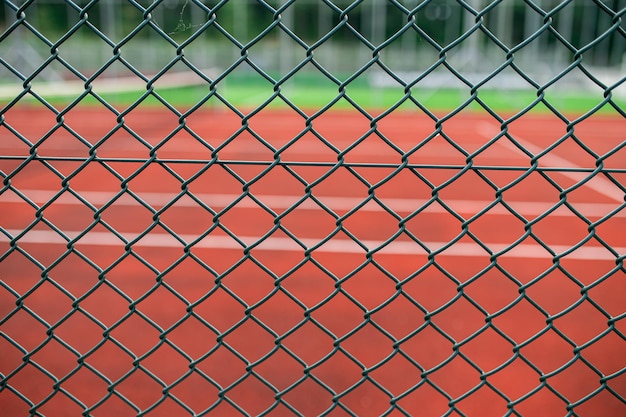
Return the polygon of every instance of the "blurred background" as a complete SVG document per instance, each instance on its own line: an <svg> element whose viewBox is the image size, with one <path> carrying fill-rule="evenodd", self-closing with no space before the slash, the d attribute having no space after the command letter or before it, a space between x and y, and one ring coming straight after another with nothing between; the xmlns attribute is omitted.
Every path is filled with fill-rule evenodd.
<svg viewBox="0 0 626 417"><path fill-rule="evenodd" d="M188 0L138 1L120 0L92 1L37 0L33 1L4 1L0 13L0 87L5 87L5 97L12 97L25 81L50 82L83 82L96 74L99 82L106 79L136 79L141 74L148 78L166 72L172 83L198 85L217 80L224 89L230 84L266 82L268 76L286 86L331 84L335 89L340 82L360 83L374 89L417 87L424 89L469 89L468 84L479 84L482 89L517 90L537 90L537 85L560 91L583 90L597 91L600 97L605 92L602 83L617 96L625 96L626 50L626 24L623 18L626 1L558 0L506 0L499 2L484 0L375 0L351 1L299 0L290 2L267 0L194 1ZM476 16L470 8L480 11L483 26L474 31ZM582 56L582 67L569 67Z"/></svg>

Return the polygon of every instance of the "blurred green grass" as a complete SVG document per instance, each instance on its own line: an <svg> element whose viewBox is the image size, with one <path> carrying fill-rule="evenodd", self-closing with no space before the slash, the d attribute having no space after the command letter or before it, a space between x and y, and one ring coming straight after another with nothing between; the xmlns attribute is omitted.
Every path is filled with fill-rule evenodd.
<svg viewBox="0 0 626 417"><path fill-rule="evenodd" d="M355 104L365 109L380 112L393 107L401 109L417 109L415 101L433 113L452 112L469 101L464 111L485 112L483 105L498 113L515 113L530 107L532 112L550 112L549 107L537 101L537 92L529 89L515 89L507 90L487 88L479 88L476 98L471 100L469 89L447 88L411 88L410 95L405 93L402 87L374 87L365 79L356 78L341 89L337 84L329 80L304 76L293 78L276 87L269 81L259 77L231 76L217 82L212 93L208 83L176 87L160 86L157 81L149 94L147 90L113 91L98 93L100 98L119 110L130 107L162 107L164 102L181 111L196 107L209 108L222 108L226 106L224 101L245 113L264 105L270 108L285 108L291 104L310 114L328 108L340 110L355 109ZM583 90L577 91L553 90L547 89L544 98L549 104L563 114L583 114L599 106L604 99L602 90L591 92ZM70 94L53 94L41 95L45 101L57 107L65 107L77 102L80 93ZM99 105L100 101L90 94L80 99L80 105ZM613 96L612 101L622 109L626 109L626 98ZM615 113L615 109L607 102L597 110L601 113ZM21 100L30 104L38 101L28 94ZM4 107L12 100L6 97L0 104ZM96 85L94 91L99 92Z"/></svg>

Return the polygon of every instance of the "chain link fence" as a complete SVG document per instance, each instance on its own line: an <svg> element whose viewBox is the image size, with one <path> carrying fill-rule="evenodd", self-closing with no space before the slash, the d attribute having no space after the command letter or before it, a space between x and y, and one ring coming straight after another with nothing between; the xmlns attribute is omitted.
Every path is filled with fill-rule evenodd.
<svg viewBox="0 0 626 417"><path fill-rule="evenodd" d="M624 111L626 32L626 1L548 0L164 1L3 1L0 53L0 174L0 406L9 415L621 415L626 413L625 213L626 115Z"/></svg>

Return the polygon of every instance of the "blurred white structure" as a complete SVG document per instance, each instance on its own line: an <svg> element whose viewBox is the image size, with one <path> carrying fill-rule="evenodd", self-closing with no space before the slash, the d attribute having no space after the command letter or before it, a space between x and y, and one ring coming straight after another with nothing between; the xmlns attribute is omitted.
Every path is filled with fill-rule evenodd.
<svg viewBox="0 0 626 417"><path fill-rule="evenodd" d="M626 6L626 0L535 0L536 9L523 0L488 1L484 0L378 0L348 1L298 0L281 9L284 1L231 0L218 7L218 1L183 0L139 1L141 8L126 0L102 0L90 6L88 1L41 0L30 2L6 0L0 13L0 83L19 83L35 75L38 81L78 80L75 71L88 78L96 74L104 78L133 75L133 69L145 74L155 74L171 65L172 72L189 71L189 66L179 60L183 51L186 62L198 69L213 68L225 70L246 56L261 70L279 77L288 73L312 55L316 63L337 77L345 79L369 64L374 57L408 84L419 78L419 85L428 88L451 87L464 83L452 73L459 72L469 83L480 83L513 57L513 61L485 85L495 88L528 88L533 86L516 71L520 71L540 86L558 77L555 88L579 88L593 82L577 68L559 76L578 58L574 51L581 50L584 68L592 69L599 80L608 85L622 80L626 53L626 23L617 17ZM376 86L398 83L375 63L363 76ZM318 74L318 70L310 62L299 71ZM245 62L238 65L238 72L253 71Z"/></svg>

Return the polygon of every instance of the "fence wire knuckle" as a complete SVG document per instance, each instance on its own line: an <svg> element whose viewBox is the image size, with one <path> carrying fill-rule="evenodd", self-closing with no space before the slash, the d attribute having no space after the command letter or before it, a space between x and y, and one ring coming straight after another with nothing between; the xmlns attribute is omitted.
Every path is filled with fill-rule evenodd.
<svg viewBox="0 0 626 417"><path fill-rule="evenodd" d="M560 415L567 416L626 415L625 253L626 207L626 2L619 0L4 0L0 8L0 406L8 415L158 416L261 415Z"/></svg>

